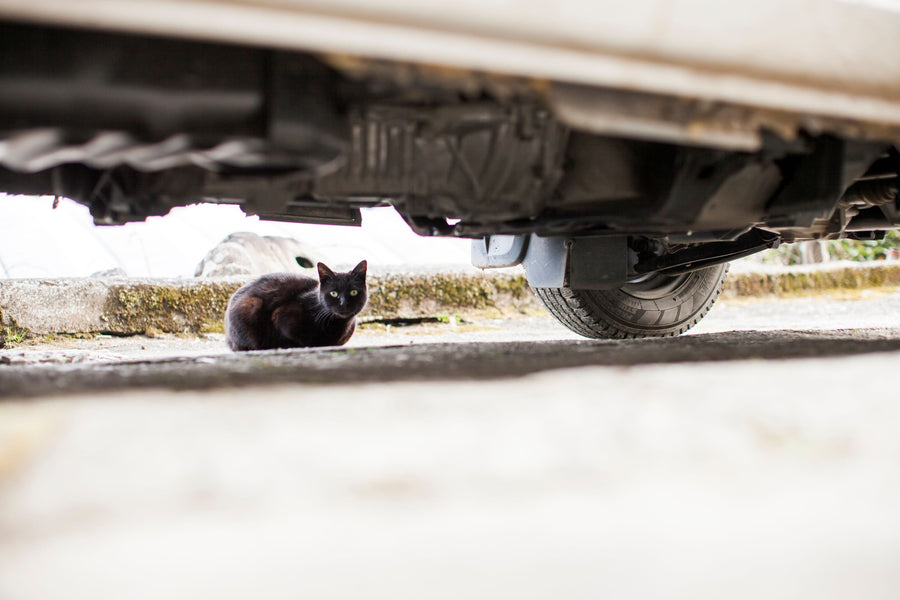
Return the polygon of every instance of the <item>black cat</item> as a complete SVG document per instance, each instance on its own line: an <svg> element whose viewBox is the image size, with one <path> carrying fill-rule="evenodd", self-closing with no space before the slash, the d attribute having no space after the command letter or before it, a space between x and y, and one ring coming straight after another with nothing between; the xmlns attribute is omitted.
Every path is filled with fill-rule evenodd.
<svg viewBox="0 0 900 600"><path fill-rule="evenodd" d="M302 275L283 273L265 275L241 287L230 299L225 317L226 342L233 351L340 345L347 342L355 330L356 316L365 307L367 300L366 273L367 263L363 260L349 273L336 273L320 262L317 266L319 281Z"/></svg>

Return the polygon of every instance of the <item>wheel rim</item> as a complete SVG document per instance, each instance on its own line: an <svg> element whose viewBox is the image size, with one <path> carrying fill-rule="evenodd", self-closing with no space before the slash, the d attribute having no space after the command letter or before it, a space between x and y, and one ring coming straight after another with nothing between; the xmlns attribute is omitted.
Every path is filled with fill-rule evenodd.
<svg viewBox="0 0 900 600"><path fill-rule="evenodd" d="M656 273L631 281L621 288L622 292L636 298L651 300L660 298L678 291L682 287L684 286L691 274L687 273L679 275L671 276Z"/></svg>

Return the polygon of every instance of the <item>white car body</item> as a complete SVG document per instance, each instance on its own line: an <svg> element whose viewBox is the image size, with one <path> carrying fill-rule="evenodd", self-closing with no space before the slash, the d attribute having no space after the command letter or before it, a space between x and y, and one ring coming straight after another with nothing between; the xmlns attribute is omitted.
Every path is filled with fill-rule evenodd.
<svg viewBox="0 0 900 600"><path fill-rule="evenodd" d="M345 56L375 58L615 89L666 95L802 114L810 124L816 116L843 120L863 131L900 131L900 1L892 0L760 0L750 3L715 0L563 0L554 1L460 0L451 3L410 0L249 1L145 0L35 0L28 2L1 0L0 16L14 20L189 38ZM703 122L681 133L685 138L734 147L753 147L747 132L726 136L705 133ZM576 104L561 112L564 119L600 132L630 127L581 115ZM640 134L641 122L629 126Z"/></svg>

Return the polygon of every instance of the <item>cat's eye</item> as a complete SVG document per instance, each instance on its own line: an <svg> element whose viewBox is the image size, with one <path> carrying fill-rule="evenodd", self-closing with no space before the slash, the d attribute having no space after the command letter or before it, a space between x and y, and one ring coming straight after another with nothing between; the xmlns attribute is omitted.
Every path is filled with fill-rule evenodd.
<svg viewBox="0 0 900 600"><path fill-rule="evenodd" d="M354 289L349 292L350 296L357 296L359 291Z"/></svg>
<svg viewBox="0 0 900 600"><path fill-rule="evenodd" d="M330 294L330 296L335 298L339 295L337 291L331 291Z"/></svg>

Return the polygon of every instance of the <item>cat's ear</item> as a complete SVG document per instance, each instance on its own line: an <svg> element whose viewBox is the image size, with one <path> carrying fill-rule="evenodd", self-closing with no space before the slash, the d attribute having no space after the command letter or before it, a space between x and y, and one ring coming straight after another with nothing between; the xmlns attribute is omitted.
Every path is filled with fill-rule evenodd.
<svg viewBox="0 0 900 600"><path fill-rule="evenodd" d="M351 271L353 274L358 275L365 277L367 268L367 261L363 260Z"/></svg>
<svg viewBox="0 0 900 600"><path fill-rule="evenodd" d="M334 271L333 271L323 263L319 262L317 265L317 269L320 281L334 277L335 275Z"/></svg>

